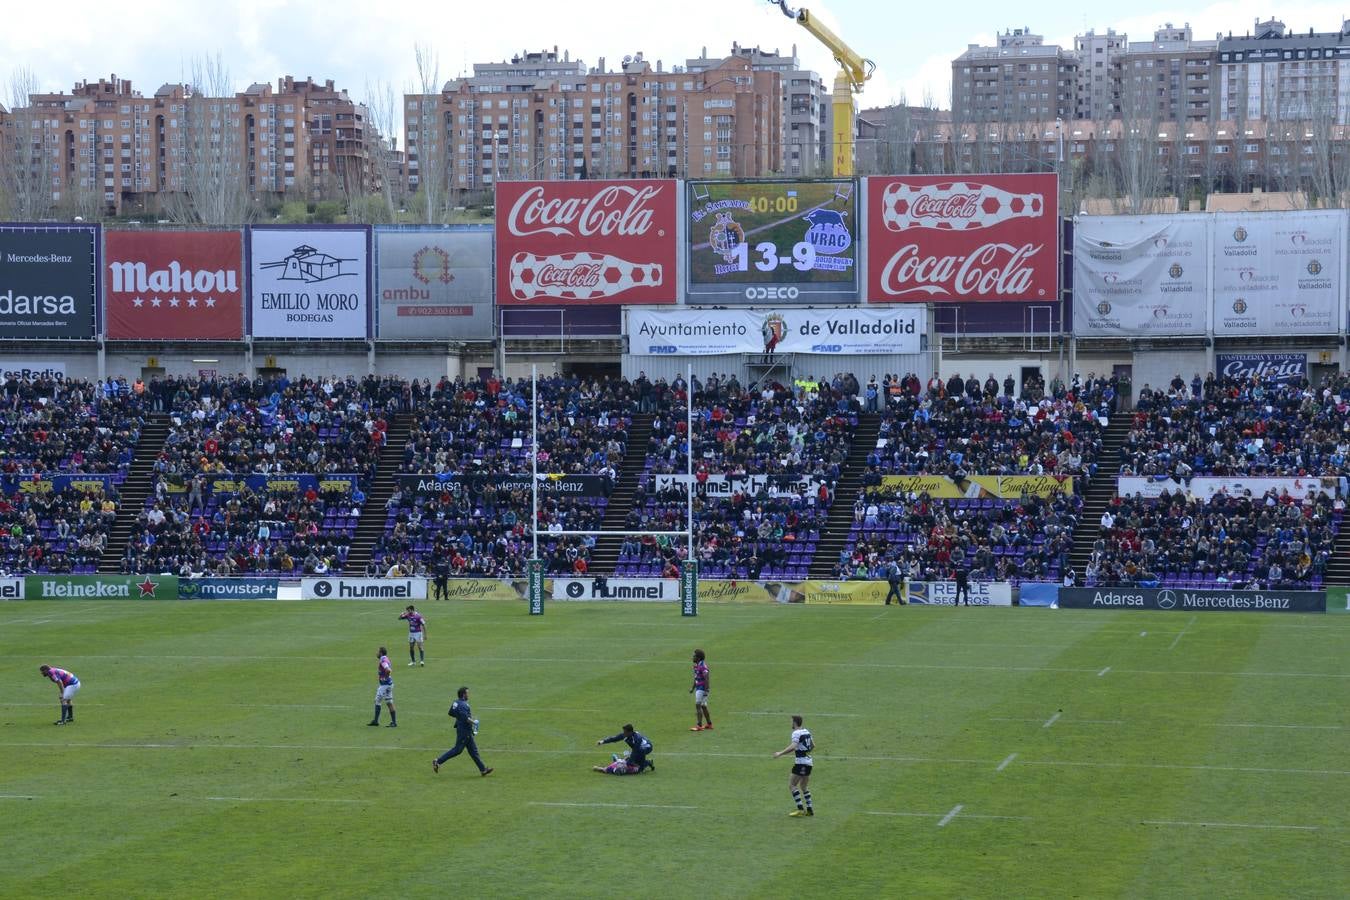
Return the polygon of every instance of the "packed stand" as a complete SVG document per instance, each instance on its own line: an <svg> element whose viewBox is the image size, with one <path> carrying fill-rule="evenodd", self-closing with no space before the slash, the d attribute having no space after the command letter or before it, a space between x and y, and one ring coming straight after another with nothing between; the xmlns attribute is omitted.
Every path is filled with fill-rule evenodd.
<svg viewBox="0 0 1350 900"><path fill-rule="evenodd" d="M1342 476L1350 463L1350 376L1343 375L1315 387L1303 379L1287 384L1267 384L1255 378L1244 380L1216 378L1212 373L1202 381L1197 374L1188 385L1178 374L1166 388L1156 390L1147 385L1141 389L1130 431L1122 448L1122 475L1187 477L1205 475L1234 476Z"/></svg>
<svg viewBox="0 0 1350 900"><path fill-rule="evenodd" d="M430 394L426 413L418 417L402 461L402 473L468 476L460 489L429 497L397 495L386 511L386 528L374 555L381 565L399 565L402 570L446 567L452 575L497 576L522 574L533 547L529 529L532 497L529 491L500 490L490 483L469 483L493 475L517 475L530 472L531 435L536 415L540 445L537 464L540 473L602 476L612 487L626 451L634 414L641 403L635 385L627 381L554 376L538 380L540 404L531 412L531 381L491 378L483 380L442 380ZM556 534L561 531L599 530L607 507L607 497L560 497L541 495L539 514L540 552L551 574L586 574L595 538Z"/></svg>
<svg viewBox="0 0 1350 900"><path fill-rule="evenodd" d="M126 476L149 409L142 382L130 385L123 379L93 382L75 379L58 380L44 379L20 381L12 378L4 383L4 402L0 412L0 471L11 476L32 473L109 474L119 484Z"/></svg>
<svg viewBox="0 0 1350 900"><path fill-rule="evenodd" d="M807 379L790 387L771 381L743 388L734 376L710 376L692 383L694 403L695 548L702 574L715 578L805 578L858 424L858 382L849 374L826 381ZM654 386L652 394L670 398L668 407L656 406L646 463L627 528L673 531L684 529L688 513L683 483L664 476L687 476L685 384L679 377L668 386ZM618 575L674 577L688 549L685 540L648 536L626 539L620 551Z"/></svg>
<svg viewBox="0 0 1350 900"><path fill-rule="evenodd" d="M107 536L117 515L118 495L114 489L101 490L70 487L59 491L17 489L11 496L0 496L0 570L6 575L43 574L91 574L96 572L107 544Z"/></svg>
<svg viewBox="0 0 1350 900"><path fill-rule="evenodd" d="M1116 497L1104 515L1086 572L1086 584L1189 588L1320 589L1343 514L1344 500L1319 495L1301 502L1273 490L1260 497L1218 495L1205 502L1180 492L1163 494L1156 499Z"/></svg>
<svg viewBox="0 0 1350 900"><path fill-rule="evenodd" d="M1058 580L1066 570L1086 484L1096 472L1105 428L1118 405L1118 379L1090 376L1065 384L1056 379L1047 389L1037 380L1029 380L1019 393L1011 376L1000 383L991 373L985 380L954 374L945 381L935 375L924 384L915 373L869 380L864 390L864 407L881 412L878 446L868 454L848 541L833 571L838 578L877 579L898 571L916 579L949 579L962 570L973 580ZM962 496L940 497L901 482L887 482L888 476L943 476L945 485ZM1052 483L1030 489L1014 480L991 491L971 476L1051 476Z"/></svg>

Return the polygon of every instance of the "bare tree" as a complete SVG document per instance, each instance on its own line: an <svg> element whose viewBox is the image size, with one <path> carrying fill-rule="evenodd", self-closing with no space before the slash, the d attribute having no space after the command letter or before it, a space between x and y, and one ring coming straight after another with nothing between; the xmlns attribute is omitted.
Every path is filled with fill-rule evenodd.
<svg viewBox="0 0 1350 900"><path fill-rule="evenodd" d="M239 108L230 74L221 56L193 59L183 109L181 136L182 191L170 193L166 198L165 211L174 221L186 224L235 225L247 222L254 212L247 186Z"/></svg>
<svg viewBox="0 0 1350 900"><path fill-rule="evenodd" d="M367 160L371 170L371 190L356 203L349 203L349 212L355 212L359 220L373 223L394 222L397 209L401 207L405 189L398 174L395 131L396 104L392 86L385 82L366 82L366 126L364 132L364 142Z"/></svg>
<svg viewBox="0 0 1350 900"><path fill-rule="evenodd" d="M0 153L4 168L0 170L0 210L12 220L33 221L47 217L53 207L56 184L53 170L62 156L59 146L59 129L51 125L52 112L34 105L32 97L41 91L37 75L29 68L21 67L14 70L10 82L11 112L4 136L4 146Z"/></svg>
<svg viewBox="0 0 1350 900"><path fill-rule="evenodd" d="M426 224L444 222L449 184L447 133L443 126L440 106L439 57L429 46L418 44L414 49L418 80L417 109L415 113L417 136L417 174Z"/></svg>
<svg viewBox="0 0 1350 900"><path fill-rule="evenodd" d="M1122 114L1120 134L1116 144L1116 183L1122 207L1118 212L1137 215L1153 211L1166 184L1160 149L1164 148L1159 139L1160 117L1146 82L1136 78L1122 78Z"/></svg>

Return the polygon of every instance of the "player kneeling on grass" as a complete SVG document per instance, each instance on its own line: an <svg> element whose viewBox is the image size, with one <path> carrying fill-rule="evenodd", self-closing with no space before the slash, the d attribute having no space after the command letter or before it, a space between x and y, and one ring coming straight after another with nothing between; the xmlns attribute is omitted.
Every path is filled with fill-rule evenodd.
<svg viewBox="0 0 1350 900"><path fill-rule="evenodd" d="M639 732L635 731L633 724L624 724L620 733L598 741L596 746L623 741L629 748L627 763L633 771L624 774L638 774L647 769L654 771L654 765L648 757L653 748L651 741Z"/></svg>
<svg viewBox="0 0 1350 900"><path fill-rule="evenodd" d="M52 724L59 725L74 722L73 707L73 699L80 687L80 680L71 672L44 664L39 667L40 674L57 684L60 694L61 719Z"/></svg>

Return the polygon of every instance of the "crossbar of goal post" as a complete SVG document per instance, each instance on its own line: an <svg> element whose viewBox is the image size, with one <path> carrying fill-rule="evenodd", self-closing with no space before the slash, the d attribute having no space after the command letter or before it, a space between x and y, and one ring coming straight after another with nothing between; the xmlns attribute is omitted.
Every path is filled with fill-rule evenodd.
<svg viewBox="0 0 1350 900"><path fill-rule="evenodd" d="M687 479L685 487L687 528L683 530L667 531L616 530L612 531L563 530L544 533L559 536L653 536L684 537L687 543L687 557L680 565L680 603L682 616L697 616L697 564L694 548L693 500L694 490L692 440L693 432L693 413L692 364L688 364L686 382L686 445ZM537 364L532 364L532 391L531 402L532 424L530 455L531 462L532 508L531 524L532 546L532 557L527 566L527 595L530 615L543 615L544 568L538 552L538 492L539 478L537 454L538 440L538 418L537 411L538 393Z"/></svg>

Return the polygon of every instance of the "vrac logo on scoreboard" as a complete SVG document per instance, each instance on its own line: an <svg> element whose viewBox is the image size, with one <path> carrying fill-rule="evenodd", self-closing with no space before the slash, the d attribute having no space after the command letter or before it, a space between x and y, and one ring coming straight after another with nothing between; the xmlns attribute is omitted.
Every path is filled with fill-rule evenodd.
<svg viewBox="0 0 1350 900"><path fill-rule="evenodd" d="M859 296L857 266L858 227L854 184L851 180L807 181L711 181L687 183L687 298L691 303L744 304L773 302L803 304L856 302Z"/></svg>

